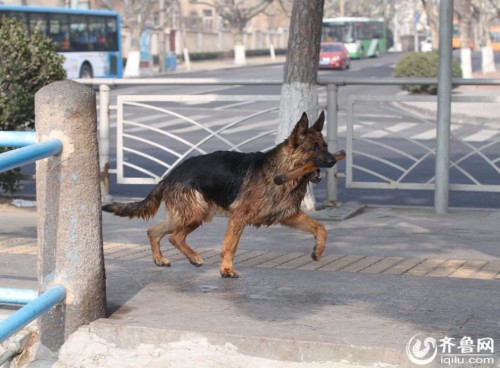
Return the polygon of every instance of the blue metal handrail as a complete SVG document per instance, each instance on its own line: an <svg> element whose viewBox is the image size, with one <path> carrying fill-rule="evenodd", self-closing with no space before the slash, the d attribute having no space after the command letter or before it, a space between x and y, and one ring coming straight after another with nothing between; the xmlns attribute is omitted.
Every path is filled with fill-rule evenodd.
<svg viewBox="0 0 500 368"><path fill-rule="evenodd" d="M32 301L38 297L38 291L29 289L7 288L0 288L0 303L15 304L26 304Z"/></svg>
<svg viewBox="0 0 500 368"><path fill-rule="evenodd" d="M0 303L17 304L25 304L24 306L6 319L0 322L0 342L1 342L50 309L65 299L66 295L66 289L60 285L56 285L37 297L37 291L26 289L18 289L0 288ZM22 147L0 154L0 172L6 171L21 166L58 154L62 151L63 147L62 142L58 139L53 139L38 143L36 141L36 132L4 131L0 133L0 146L7 147Z"/></svg>
<svg viewBox="0 0 500 368"><path fill-rule="evenodd" d="M0 147L23 147L32 144L36 143L36 132L14 131L2 131L0 134Z"/></svg>
<svg viewBox="0 0 500 368"><path fill-rule="evenodd" d="M49 157L57 154L61 152L63 147L62 142L58 139L52 139L44 142L31 144L29 145L0 154L0 172L6 171L11 169L31 163L37 160Z"/></svg>
<svg viewBox="0 0 500 368"><path fill-rule="evenodd" d="M64 300L66 296L66 289L61 285L55 285L42 294L37 298L24 306L6 319L0 322L0 343L38 317L50 309Z"/></svg>

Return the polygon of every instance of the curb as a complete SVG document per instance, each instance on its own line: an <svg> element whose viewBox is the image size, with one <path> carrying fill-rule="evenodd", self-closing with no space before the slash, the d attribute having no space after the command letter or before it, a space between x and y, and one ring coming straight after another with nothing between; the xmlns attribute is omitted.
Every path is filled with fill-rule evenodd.
<svg viewBox="0 0 500 368"><path fill-rule="evenodd" d="M210 71L221 70L227 70L239 68L245 68L261 66L270 66L279 64L283 64L286 60L277 61L270 61L262 63L255 63L257 64L248 63L244 65L226 65L222 66L218 65L217 67L213 68L208 67L200 69L192 70L189 71L185 70L181 70L177 69L177 70L173 72L157 73L153 73L153 77L167 77L175 75L179 75ZM221 62L227 61L229 59L222 59ZM196 65L196 62L193 64Z"/></svg>
<svg viewBox="0 0 500 368"><path fill-rule="evenodd" d="M321 362L340 362L354 364L373 364L378 361L385 366L409 367L409 361L405 358L403 349L382 348L374 346L352 345L348 344L274 338L263 336L255 336L233 335L221 333L187 331L177 330L168 330L157 328L140 327L123 325L118 321L100 319L90 324L89 332L94 334L107 341L112 341L115 346L125 349L131 349L135 347L135 342L140 341L144 344L152 344L156 346L163 344L191 339L207 339L210 344L224 346L229 343L237 347L239 353L256 357L281 361L306 363Z"/></svg>
<svg viewBox="0 0 500 368"><path fill-rule="evenodd" d="M391 102L395 107L405 111L418 117L423 119L436 118L437 113L437 109L427 109L422 107L418 107L406 102ZM479 117L475 115L462 112L452 112L451 117L456 119L462 120L473 119L478 122L482 122L487 123L497 121L497 119L486 117Z"/></svg>

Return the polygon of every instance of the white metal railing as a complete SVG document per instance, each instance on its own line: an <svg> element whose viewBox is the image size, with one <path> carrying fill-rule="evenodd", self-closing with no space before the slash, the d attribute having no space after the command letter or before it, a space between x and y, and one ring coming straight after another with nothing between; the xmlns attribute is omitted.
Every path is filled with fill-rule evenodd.
<svg viewBox="0 0 500 368"><path fill-rule="evenodd" d="M170 108L158 106L154 104L172 102L179 103L242 102L279 102L279 96L217 95L167 95L161 96L127 95L117 96L117 160L116 165L117 183L122 184L155 184L181 162L193 153L202 154L209 153L202 147L205 143L213 139L217 140L224 149L240 152L242 147L263 137L268 137L276 134L278 108L275 103L273 107L261 109L242 117L235 117L223 125L213 128L190 117L179 113ZM256 133L250 133L243 141L236 143L230 140L230 136L223 134L251 120L274 112L274 123L272 127ZM153 111L164 114L167 123L163 123L164 127L160 128L125 118L126 107L139 108L147 113ZM169 118L175 118L177 122L181 121L185 125L193 127L192 131L200 131L204 133L203 138L193 135L184 137L172 130L167 129ZM156 174L150 170L131 161L134 156L143 158L165 168L161 173ZM176 146L175 150L152 139L160 136L169 140ZM272 139L273 145L258 147L262 152L274 148L274 139ZM126 175L126 167L142 175L137 176ZM144 149L139 150L134 148L133 142L140 142ZM163 152L172 159L170 163L161 158ZM148 153L148 147L156 148L152 153Z"/></svg>
<svg viewBox="0 0 500 368"><path fill-rule="evenodd" d="M398 167L384 158L378 158L378 163L383 162L400 171L400 176L392 178L382 175L373 168L368 169L356 164L352 158L356 156L361 157L363 153L352 146L354 119L348 122L350 131L346 144L349 151L346 162L346 173L338 173L336 165L327 171L327 201L333 203L337 202L337 193L338 177L347 176L347 185L353 187L377 188L436 189L431 176L425 183L414 183L406 182L415 167L424 160L435 156L435 160L439 159L432 149L428 149L420 156L414 156L386 145L385 148L390 149L401 156L412 160L412 164L407 167ZM227 86L250 85L281 85L281 81L275 80L224 80L209 78L157 78L159 79L107 80L78 80L83 83L93 85L100 85L100 118L100 159L103 188L102 192L106 195L109 191L109 169L109 110L117 108L109 104L109 85L214 85ZM417 84L431 85L437 83L437 78L386 78L382 79L366 78L325 78L319 81L320 86L326 86L327 94L327 140L329 148L332 152L345 147L339 147L339 119L338 112L343 109L338 100L339 89L344 86L361 85L394 85ZM473 154L485 157L483 151L491 147L490 141L486 146L478 147L469 145L470 151L451 163L452 167L460 170L471 182L466 188L461 184L451 184L449 189L484 191L498 191L498 186L485 184L478 178L464 170L460 164ZM414 96L356 96L350 103L351 105L376 101L379 97L385 101L436 101L434 97ZM500 86L500 79L452 79L452 85L479 85ZM370 173L379 178L381 182L360 182L353 179L353 168ZM498 96L453 97L455 102L498 102ZM195 141L186 145L189 150L201 153L205 152ZM176 161L168 163L152 157L151 162L155 162L168 170ZM499 157L485 159L498 173ZM202 101L203 95L176 97L186 101L190 99ZM200 123L186 114L184 119L188 124L195 125ZM206 133L219 139L220 133L210 128ZM149 176L152 181L158 180L165 172ZM279 97L264 96L265 101L277 101ZM438 137L434 142L451 139L448 135ZM132 149L128 148L129 153L144 155ZM186 157L185 153L177 153L176 158ZM255 135L255 140L264 136L270 133ZM135 128L144 130L145 126L136 124ZM143 103L150 97L142 97ZM245 96L247 100L256 96ZM131 166L124 162L123 167ZM235 149L229 145L226 149Z"/></svg>
<svg viewBox="0 0 500 368"><path fill-rule="evenodd" d="M355 109L356 105L378 104L398 102L436 102L436 97L426 96L350 96L347 103L346 168L346 186L352 188L377 189L391 189L434 190L435 175L424 178L420 177L421 182L408 182L408 177L421 165L427 160L434 160L436 152L435 142L436 136L436 126L435 122L420 118L421 125L425 125L425 134L405 135L405 130L393 129L381 126L372 127L364 126L365 129L354 129L363 125L363 121L356 119ZM489 184L485 181L500 183L500 156L485 153L486 150L498 145L500 150L500 139L495 137L483 143L472 144L465 138L458 134L460 126L451 124L451 141L460 142L463 152L455 152L450 158L450 170L456 170L467 183L450 182L450 190L494 192L500 192L500 184ZM492 174L497 176L496 180L487 174L480 177L476 173L472 173L462 164L468 159L474 156L485 163L491 170ZM481 102L496 103L500 102L500 96L454 96L451 103L474 103ZM388 154L384 156L366 152L361 142L379 147ZM390 144L390 137L406 142L405 150L399 149ZM355 172L367 174L373 180L356 180ZM395 173L391 176L382 173L380 169L385 166L390 167ZM362 163L365 158L380 165L368 165ZM424 135L432 144L423 143ZM368 135L367 129L378 134ZM411 148L419 153L411 153ZM400 160L407 164L399 164Z"/></svg>

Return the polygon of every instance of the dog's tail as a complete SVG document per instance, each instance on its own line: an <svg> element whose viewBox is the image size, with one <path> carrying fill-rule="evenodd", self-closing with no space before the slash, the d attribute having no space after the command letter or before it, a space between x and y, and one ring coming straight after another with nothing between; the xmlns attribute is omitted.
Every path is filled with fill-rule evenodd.
<svg viewBox="0 0 500 368"><path fill-rule="evenodd" d="M102 206L102 211L113 213L118 216L131 218L138 217L146 220L155 216L163 199L163 186L161 181L143 201L138 202L126 203L120 203L114 202Z"/></svg>

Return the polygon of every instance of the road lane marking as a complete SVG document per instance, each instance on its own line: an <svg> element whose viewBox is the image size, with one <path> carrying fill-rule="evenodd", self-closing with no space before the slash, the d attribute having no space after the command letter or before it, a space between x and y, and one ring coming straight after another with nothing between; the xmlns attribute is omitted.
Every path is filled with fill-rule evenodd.
<svg viewBox="0 0 500 368"><path fill-rule="evenodd" d="M471 142L483 142L491 139L500 132L498 130L482 129L481 130L469 136L462 138L464 141Z"/></svg>

